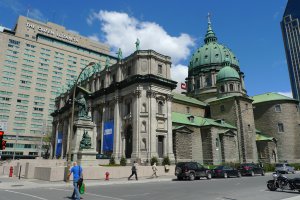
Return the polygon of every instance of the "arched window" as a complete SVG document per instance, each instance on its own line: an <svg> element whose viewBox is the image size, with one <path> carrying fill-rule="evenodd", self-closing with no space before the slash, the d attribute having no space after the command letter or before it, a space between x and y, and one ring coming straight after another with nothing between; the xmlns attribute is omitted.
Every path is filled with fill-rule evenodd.
<svg viewBox="0 0 300 200"><path fill-rule="evenodd" d="M143 103L142 106L142 112L147 112L146 107L146 103Z"/></svg>
<svg viewBox="0 0 300 200"><path fill-rule="evenodd" d="M208 74L205 78L205 82L207 87L211 86L212 85L211 80L210 74L209 76Z"/></svg>
<svg viewBox="0 0 300 200"><path fill-rule="evenodd" d="M220 90L222 93L225 92L225 89L224 85L221 85Z"/></svg>
<svg viewBox="0 0 300 200"><path fill-rule="evenodd" d="M233 91L234 90L234 86L235 85L231 84L229 86L230 91Z"/></svg>
<svg viewBox="0 0 300 200"><path fill-rule="evenodd" d="M164 102L160 101L158 103L158 112L159 114L163 114L163 103Z"/></svg>

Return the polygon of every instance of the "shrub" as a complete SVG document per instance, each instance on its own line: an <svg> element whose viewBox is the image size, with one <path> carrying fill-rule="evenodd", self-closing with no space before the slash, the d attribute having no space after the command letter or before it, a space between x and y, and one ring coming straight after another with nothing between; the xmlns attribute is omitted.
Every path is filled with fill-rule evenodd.
<svg viewBox="0 0 300 200"><path fill-rule="evenodd" d="M170 160L168 156L167 156L163 158L162 165L170 165L171 164Z"/></svg>
<svg viewBox="0 0 300 200"><path fill-rule="evenodd" d="M111 156L109 163L109 165L115 165L116 164L115 161L115 157L113 156Z"/></svg>
<svg viewBox="0 0 300 200"><path fill-rule="evenodd" d="M122 156L120 160L120 165L122 166L126 166L127 162L126 158L123 156Z"/></svg>
<svg viewBox="0 0 300 200"><path fill-rule="evenodd" d="M264 167L264 171L267 172L274 172L275 170L275 164L265 163L263 169Z"/></svg>
<svg viewBox="0 0 300 200"><path fill-rule="evenodd" d="M300 164L298 163L290 163L290 165L294 167L295 170L300 170Z"/></svg>
<svg viewBox="0 0 300 200"><path fill-rule="evenodd" d="M150 162L152 166L155 162L158 166L158 158L156 157L152 157L150 161Z"/></svg>

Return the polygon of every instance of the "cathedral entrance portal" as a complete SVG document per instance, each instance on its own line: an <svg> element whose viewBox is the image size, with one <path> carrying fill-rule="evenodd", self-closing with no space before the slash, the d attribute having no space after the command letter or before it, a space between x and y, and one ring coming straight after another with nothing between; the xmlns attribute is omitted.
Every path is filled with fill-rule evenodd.
<svg viewBox="0 0 300 200"><path fill-rule="evenodd" d="M125 157L127 158L131 158L132 150L132 126L130 125L128 125L125 132Z"/></svg>

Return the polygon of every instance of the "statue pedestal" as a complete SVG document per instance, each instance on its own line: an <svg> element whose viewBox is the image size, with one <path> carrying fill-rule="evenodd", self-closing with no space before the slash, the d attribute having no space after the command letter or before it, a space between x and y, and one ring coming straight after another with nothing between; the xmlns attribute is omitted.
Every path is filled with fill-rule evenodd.
<svg viewBox="0 0 300 200"><path fill-rule="evenodd" d="M90 149L82 149L84 150L80 150L77 154L78 158L78 161L77 161L79 165L84 166L98 166L98 161L97 163L96 156L97 152L94 151Z"/></svg>
<svg viewBox="0 0 300 200"><path fill-rule="evenodd" d="M92 165L96 166L97 165L96 154L97 154L96 147L96 138L97 134L95 130L95 125L92 121L91 119L85 118L79 118L74 121L74 127L75 133L72 138L72 152L71 150L72 156L72 160L78 162L78 164L83 165ZM80 148L81 141L83 140L83 137L85 133L90 137L90 145L86 148L84 147Z"/></svg>

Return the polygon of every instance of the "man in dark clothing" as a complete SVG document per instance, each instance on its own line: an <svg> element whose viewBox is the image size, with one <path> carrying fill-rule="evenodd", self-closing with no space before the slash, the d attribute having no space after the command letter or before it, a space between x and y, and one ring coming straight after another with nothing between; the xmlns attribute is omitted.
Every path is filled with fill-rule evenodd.
<svg viewBox="0 0 300 200"><path fill-rule="evenodd" d="M77 165L76 161L75 163L74 161L73 166L70 170L69 174L68 175L68 179L73 173L73 184L74 188L72 196L72 199L80 200L80 196L78 184L80 177L81 179L82 171L82 167Z"/></svg>
<svg viewBox="0 0 300 200"><path fill-rule="evenodd" d="M129 181L130 179L134 174L137 181L138 180L137 173L137 164L135 160L132 166L132 170L131 168L132 172L132 173L128 178Z"/></svg>

